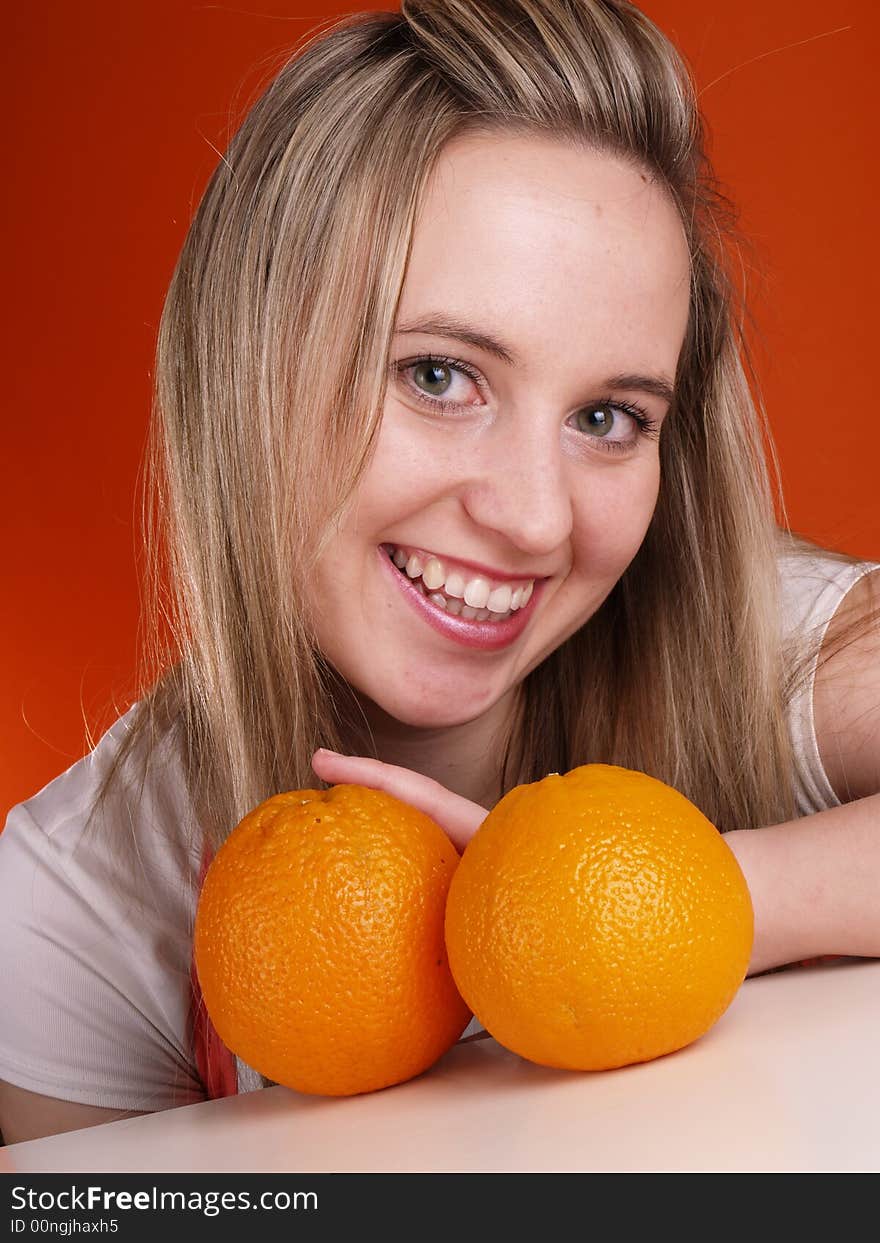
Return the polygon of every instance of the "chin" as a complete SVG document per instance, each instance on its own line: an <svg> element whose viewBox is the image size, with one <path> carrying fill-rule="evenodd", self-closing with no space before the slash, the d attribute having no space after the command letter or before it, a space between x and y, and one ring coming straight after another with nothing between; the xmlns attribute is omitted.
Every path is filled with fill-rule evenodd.
<svg viewBox="0 0 880 1243"><path fill-rule="evenodd" d="M459 707L448 706L444 708L436 703L421 705L410 703L392 705L378 704L385 713L401 724L414 729L437 730L451 728L468 723L480 715L480 710L468 711Z"/></svg>
<svg viewBox="0 0 880 1243"><path fill-rule="evenodd" d="M437 687L425 688L421 693L410 685L407 693L391 697L387 693L365 694L377 710L387 717L409 728L427 730L441 730L465 724L484 714L496 703L499 696L494 695L479 702L463 702L464 698L461 694L445 694Z"/></svg>

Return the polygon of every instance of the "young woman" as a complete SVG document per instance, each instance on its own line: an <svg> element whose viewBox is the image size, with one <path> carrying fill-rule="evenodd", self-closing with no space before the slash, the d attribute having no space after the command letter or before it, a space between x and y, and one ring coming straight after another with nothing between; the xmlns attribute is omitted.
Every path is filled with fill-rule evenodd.
<svg viewBox="0 0 880 1243"><path fill-rule="evenodd" d="M750 884L757 918L753 973L818 955L880 955L880 674L875 565L818 548L776 524L758 407L747 380L735 292L724 271L732 216L706 162L692 84L678 53L642 13L622 0L407 0L400 12L350 17L311 39L251 110L215 173L188 233L167 297L158 344L150 514L156 677L92 753L12 812L0 841L4 971L12 1000L0 1013L0 1124L7 1142L261 1086L267 1081L223 1051L193 999L190 939L205 861L248 810L279 790L350 781L383 787L434 815L462 849L489 807L515 785L596 760L641 769L679 788L727 835ZM158 645L164 617L174 624L168 649Z"/></svg>

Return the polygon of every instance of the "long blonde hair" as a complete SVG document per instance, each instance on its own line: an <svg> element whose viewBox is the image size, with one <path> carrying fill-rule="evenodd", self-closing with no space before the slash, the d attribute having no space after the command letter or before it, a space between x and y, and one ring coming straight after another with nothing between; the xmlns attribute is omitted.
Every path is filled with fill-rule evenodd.
<svg viewBox="0 0 880 1243"><path fill-rule="evenodd" d="M691 314L676 380L678 396L660 438L662 489L650 529L636 557L595 615L525 679L501 770L500 790L595 760L642 769L679 788L723 830L791 819L793 752L784 711L809 655L779 648L779 548L810 548L778 526L763 439L776 466L769 429L744 346L745 311L729 271L739 247L734 211L709 167L693 83L679 53L648 17L624 0L404 0L401 12L356 14L317 29L283 67L244 119L212 177L190 227L170 285L160 326L146 500L148 638L138 710L100 797L143 742L148 757L163 739L174 739L203 838L214 849L249 809L278 790L319 786L309 762L316 746L341 749L359 723L355 698L320 654L309 609L309 573L348 507L374 446L383 406L389 350L416 215L427 178L443 145L466 129L542 134L614 155L652 173L678 206L691 252Z"/></svg>

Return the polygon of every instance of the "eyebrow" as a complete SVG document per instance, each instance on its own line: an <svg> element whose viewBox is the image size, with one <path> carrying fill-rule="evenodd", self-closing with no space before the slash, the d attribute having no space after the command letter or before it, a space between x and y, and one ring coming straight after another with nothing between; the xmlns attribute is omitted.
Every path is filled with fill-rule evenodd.
<svg viewBox="0 0 880 1243"><path fill-rule="evenodd" d="M512 366L517 362L514 351L495 337L453 317L438 315L430 316L403 324L396 331L396 335L420 334L443 336L459 340L498 358L506 364ZM675 397L674 385L667 377L660 375L644 375L636 373L620 373L604 379L603 388L638 390L655 396L672 405Z"/></svg>

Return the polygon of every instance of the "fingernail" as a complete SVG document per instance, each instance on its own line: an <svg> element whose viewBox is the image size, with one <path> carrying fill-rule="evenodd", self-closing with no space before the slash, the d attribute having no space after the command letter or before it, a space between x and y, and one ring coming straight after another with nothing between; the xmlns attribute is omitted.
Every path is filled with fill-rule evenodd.
<svg viewBox="0 0 880 1243"><path fill-rule="evenodd" d="M320 755L338 756L342 753L325 748L319 748L315 754Z"/></svg>

